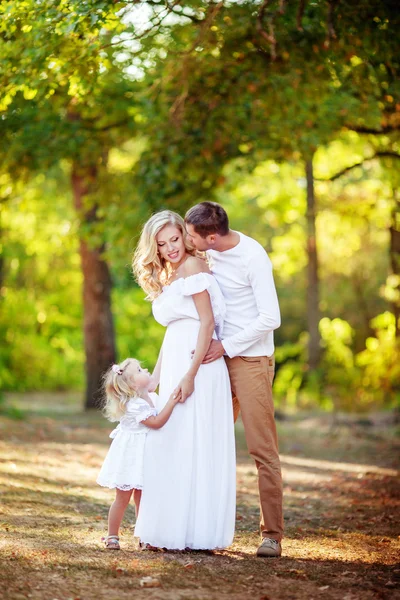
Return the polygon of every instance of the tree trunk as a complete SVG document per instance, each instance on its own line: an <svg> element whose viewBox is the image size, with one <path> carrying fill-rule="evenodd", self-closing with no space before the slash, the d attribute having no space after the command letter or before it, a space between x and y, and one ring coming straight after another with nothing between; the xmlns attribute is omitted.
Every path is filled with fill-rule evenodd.
<svg viewBox="0 0 400 600"><path fill-rule="evenodd" d="M318 261L316 241L316 231L315 220L316 216L314 186L313 165L312 158L306 161L307 199L307 243L308 265L307 315L309 335L309 369L314 371L319 365L321 355L321 351L319 327L320 316L319 305L319 289L318 266Z"/></svg>
<svg viewBox="0 0 400 600"><path fill-rule="evenodd" d="M85 409L102 407L103 397L101 386L103 374L115 360L116 352L113 319L111 309L111 279L108 266L102 257L104 246L91 248L85 238L80 237L80 252L83 275L84 338L86 361L86 386ZM91 207L88 211L84 211L84 198L92 189L97 177L97 167L80 168L76 163L73 167L71 176L75 207L80 216L82 224L90 225L96 221L96 206Z"/></svg>
<svg viewBox="0 0 400 600"><path fill-rule="evenodd" d="M392 273L396 278L394 285L395 296L396 296L392 304L394 314L396 321L396 338L400 340L400 260L400 198L397 190L393 190L394 205L392 215L390 230L390 260Z"/></svg>
<svg viewBox="0 0 400 600"><path fill-rule="evenodd" d="M360 315L364 323L364 327L360 329L359 333L363 332L362 333L363 338L362 341L362 345L359 349L360 352L365 346L365 340L369 337L374 337L375 333L374 329L371 326L371 321L373 317L369 309L365 291L365 285L362 277L360 277L355 273L352 278L352 285L357 302L358 307Z"/></svg>

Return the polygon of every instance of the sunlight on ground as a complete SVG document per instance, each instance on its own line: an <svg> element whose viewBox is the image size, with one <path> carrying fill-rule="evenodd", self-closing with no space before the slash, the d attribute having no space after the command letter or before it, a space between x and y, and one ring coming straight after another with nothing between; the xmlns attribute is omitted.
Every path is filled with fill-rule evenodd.
<svg viewBox="0 0 400 600"><path fill-rule="evenodd" d="M332 471L341 471L345 472L366 474L369 473L374 473L382 475L395 476L399 476L399 470L383 468L372 465L364 465L349 463L301 458L285 455L280 455L281 461L282 464L286 464L298 467L304 467Z"/></svg>
<svg viewBox="0 0 400 600"><path fill-rule="evenodd" d="M296 446L296 456L286 452L282 455L286 528L282 559L278 561L261 561L253 556L259 542L258 526L259 518L256 466L243 449L242 431L237 427L239 454L237 472L237 523L235 539L231 547L212 556L201 554L137 552L137 540L133 537L134 509L130 505L121 533L122 553L109 553L103 549L99 538L106 533L107 513L115 492L97 486L95 482L98 471L107 451L109 427L95 414L70 417L16 423L3 422L1 432L10 439L0 442L0 487L2 503L0 509L0 556L3 562L2 574L10 600L104 600L117 597L121 600L181 600L257 600L264 598L279 600L382 600L395 598L391 573L400 553L396 530L399 503L396 495L398 470L374 465L375 455L362 454L372 462L337 461L335 445L341 442L334 439L322 458L298 455L300 445L305 446L304 438L296 438L296 425L281 426L284 445L286 434ZM140 590L139 578L149 575L160 578L160 590ZM374 590L377 583L392 594L376 596Z"/></svg>

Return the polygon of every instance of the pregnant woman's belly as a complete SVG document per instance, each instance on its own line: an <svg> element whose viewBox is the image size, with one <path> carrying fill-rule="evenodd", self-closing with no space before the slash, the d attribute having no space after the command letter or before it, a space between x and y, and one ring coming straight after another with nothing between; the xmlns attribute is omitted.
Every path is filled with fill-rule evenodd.
<svg viewBox="0 0 400 600"><path fill-rule="evenodd" d="M200 321L195 319L187 318L183 318L172 322L168 325L164 339L160 386L160 400L161 406L164 406L172 392L190 368L192 359L192 353L196 348L200 327ZM207 365L201 365L199 369L203 370Z"/></svg>

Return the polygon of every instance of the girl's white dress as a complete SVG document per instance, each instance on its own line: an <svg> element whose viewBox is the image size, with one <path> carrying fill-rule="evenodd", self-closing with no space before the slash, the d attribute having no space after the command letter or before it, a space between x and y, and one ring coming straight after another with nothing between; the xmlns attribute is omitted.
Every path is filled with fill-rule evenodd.
<svg viewBox="0 0 400 600"><path fill-rule="evenodd" d="M146 437L149 430L142 422L149 417L157 414L157 410L142 398L131 398L126 405L126 412L121 418L117 428L112 431L109 437L113 440L97 478L97 483L103 487L116 488L121 490L142 489L143 485L143 462ZM154 403L157 398L157 394L152 394L151 397Z"/></svg>
<svg viewBox="0 0 400 600"><path fill-rule="evenodd" d="M209 364L201 365L195 379L195 392L182 404L177 404L168 422L160 430L150 430L147 436L144 463L144 477L142 497L135 533L145 544L172 549L206 549L223 548L232 544L235 522L235 447L231 389L225 360L221 358ZM225 303L218 284L212 275L202 273L182 278L165 287L153 303L153 313L157 321L167 327L162 350L159 409L165 404L174 389L191 366L191 351L196 347L200 324L199 317L192 295L207 290L210 296L215 320L216 332L220 335L222 331Z"/></svg>

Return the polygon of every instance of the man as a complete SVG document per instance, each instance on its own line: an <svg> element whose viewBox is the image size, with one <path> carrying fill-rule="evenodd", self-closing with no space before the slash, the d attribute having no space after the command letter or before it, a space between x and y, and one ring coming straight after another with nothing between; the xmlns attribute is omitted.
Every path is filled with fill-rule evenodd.
<svg viewBox="0 0 400 600"><path fill-rule="evenodd" d="M273 330L280 326L280 313L270 259L261 245L253 239L241 233L229 229L228 215L221 206L212 202L203 202L191 208L186 214L185 221L190 240L198 250L207 252L211 269L220 286L225 298L227 308L222 341L213 340L203 362L209 363L225 355L231 382L235 420L241 411L248 449L257 466L261 512L260 530L263 540L257 551L257 557L276 557L281 555L281 541L283 533L282 482L272 395L272 383L274 375L274 349Z"/></svg>

